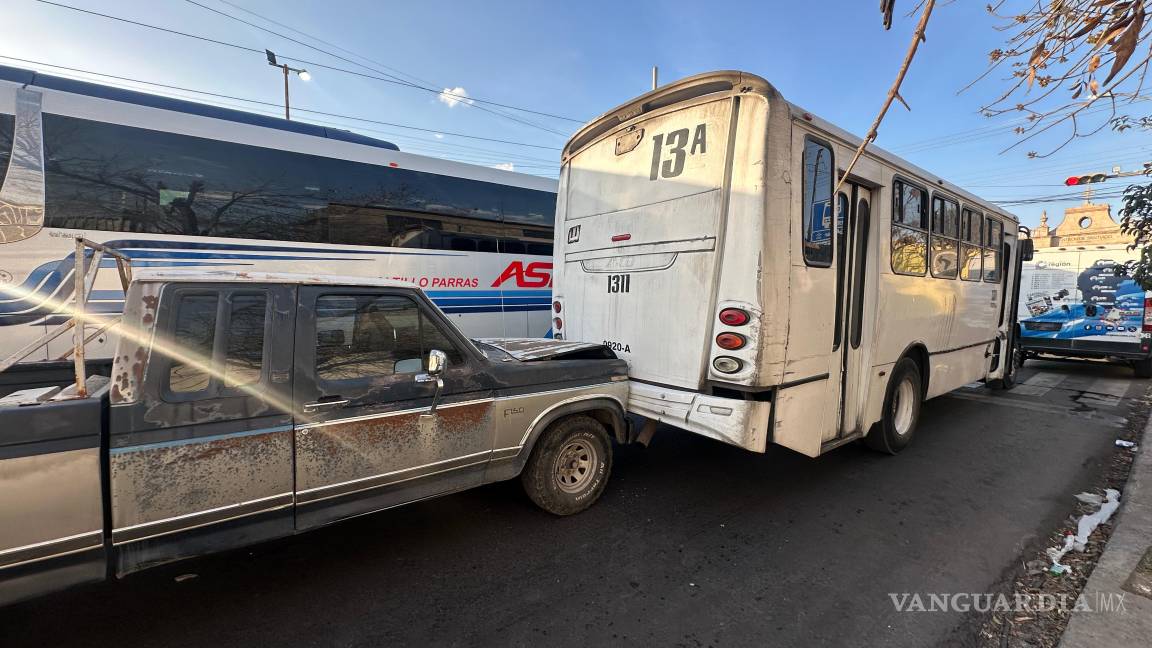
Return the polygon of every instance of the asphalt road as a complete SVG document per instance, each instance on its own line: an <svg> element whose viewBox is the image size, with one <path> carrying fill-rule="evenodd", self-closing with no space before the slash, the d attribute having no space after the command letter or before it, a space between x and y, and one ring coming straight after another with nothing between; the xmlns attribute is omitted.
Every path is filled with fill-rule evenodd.
<svg viewBox="0 0 1152 648"><path fill-rule="evenodd" d="M512 481L365 517L287 540L161 568L115 583L83 588L0 610L0 646L135 646L636 645L905 645L964 644L972 630L972 619L959 613L896 612L889 593L994 592L1026 547L1039 541L1073 509L1072 495L1092 484L1112 450L1117 429L1149 385L1121 366L1032 361L1023 374L1025 384L1010 394L971 388L926 403L915 444L898 457L881 456L851 444L814 461L777 447L760 456L665 427L648 448L619 448L611 484L600 503L581 515L557 520L535 509Z"/></svg>

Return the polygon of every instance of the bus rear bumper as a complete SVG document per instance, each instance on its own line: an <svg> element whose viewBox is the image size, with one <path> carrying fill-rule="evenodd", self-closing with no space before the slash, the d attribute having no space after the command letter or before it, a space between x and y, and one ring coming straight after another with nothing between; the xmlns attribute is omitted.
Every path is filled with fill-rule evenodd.
<svg viewBox="0 0 1152 648"><path fill-rule="evenodd" d="M711 396L683 389L654 385L632 381L628 404L628 408L631 413L664 423L710 438L756 452L764 452L766 449L772 402L741 400Z"/></svg>

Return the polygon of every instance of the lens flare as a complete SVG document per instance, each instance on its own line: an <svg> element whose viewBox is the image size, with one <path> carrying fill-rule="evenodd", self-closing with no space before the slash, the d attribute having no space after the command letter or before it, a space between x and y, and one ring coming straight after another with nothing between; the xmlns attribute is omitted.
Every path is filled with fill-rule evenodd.
<svg viewBox="0 0 1152 648"><path fill-rule="evenodd" d="M48 307L52 313L61 313L80 321L79 325L85 327L92 326L98 329L111 330L114 326L119 337L118 349L124 345L126 340L133 342L143 349L156 352L166 357L194 368L222 381L226 381L233 387L259 400L263 403L291 415L300 423L313 422L313 416L295 408L292 402L279 397L275 392L270 393L262 390L260 384L234 385L226 378L223 370L215 366L211 358L202 355L182 345L155 332L152 326L141 327L138 322L127 322L118 317L109 317L76 308L72 300L64 301L51 296L45 297L22 287L10 285L0 285L0 293L15 300L32 300L40 298L36 307ZM128 367L122 367L119 352L114 361L114 375L116 370L127 371ZM130 286L125 299L132 296L132 286ZM91 341L92 337L86 337L85 342ZM61 293L71 293L68 289Z"/></svg>

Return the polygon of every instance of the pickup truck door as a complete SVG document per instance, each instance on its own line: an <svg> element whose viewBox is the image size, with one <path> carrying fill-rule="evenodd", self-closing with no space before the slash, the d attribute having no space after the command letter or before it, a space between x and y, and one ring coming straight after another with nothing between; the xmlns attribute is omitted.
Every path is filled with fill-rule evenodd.
<svg viewBox="0 0 1152 648"><path fill-rule="evenodd" d="M295 287L290 285L171 283L146 285L160 292L153 336L134 336L121 344L113 373L142 372L142 386L129 398L114 392L110 413L110 476L113 537L119 574L180 558L238 546L293 533L292 499L291 334L294 323ZM126 299L125 321L151 324L153 313L133 314L141 302L156 304L154 295L141 297L142 284L133 284ZM132 338L145 340L133 347Z"/></svg>
<svg viewBox="0 0 1152 648"><path fill-rule="evenodd" d="M491 453L494 433L492 387L479 354L423 295L414 290L365 287L300 286L296 332L295 382L296 529L305 529L340 519L480 484ZM444 385L434 416L429 416L437 385L424 374L428 353L433 348L447 353L449 364L442 377Z"/></svg>

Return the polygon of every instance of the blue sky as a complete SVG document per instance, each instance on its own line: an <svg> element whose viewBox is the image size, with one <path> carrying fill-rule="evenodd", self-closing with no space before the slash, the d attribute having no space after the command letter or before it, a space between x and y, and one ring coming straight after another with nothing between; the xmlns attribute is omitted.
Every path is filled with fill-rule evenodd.
<svg viewBox="0 0 1152 648"><path fill-rule="evenodd" d="M875 0L792 3L777 2L709 3L683 1L546 3L521 1L445 2L238 0L195 0L384 72L438 88L462 88L471 96L581 120L589 119L649 89L651 65L659 65L662 82L713 69L743 69L766 77L788 99L850 131L861 135L871 123L906 49L915 20L898 12L892 31L884 32ZM1115 163L1130 171L1152 158L1152 136L1104 132L1072 143L1048 159L1028 160L1026 150L1048 151L1059 139L1058 134L1003 152L1020 138L1011 132L1014 117L984 118L977 110L1003 87L997 76L958 96L958 91L985 70L988 51L1003 44L981 2L963 1L940 4L902 92L913 111L894 106L876 143L988 199L1005 200L1069 193L1060 183L1066 176L1111 169ZM30 0L5 0L7 29L0 55L195 89L275 104L262 105L104 79L99 81L277 115L282 97L281 77L257 54L120 23ZM292 106L430 129L426 132L295 112L294 118L340 126L396 142L403 150L487 165L513 165L516 171L555 176L559 149L579 122L502 109L512 119L404 86L309 66L312 81L292 80ZM256 29L182 0L59 0L65 4L373 75L372 71ZM1080 201L1074 200L1008 208L1032 226L1046 207L1055 226L1063 209ZM0 57L0 63L74 77L80 74ZM534 145L520 146L456 137L445 131ZM324 44L265 21L242 8L330 43ZM907 12L915 2L901 0L896 9Z"/></svg>

